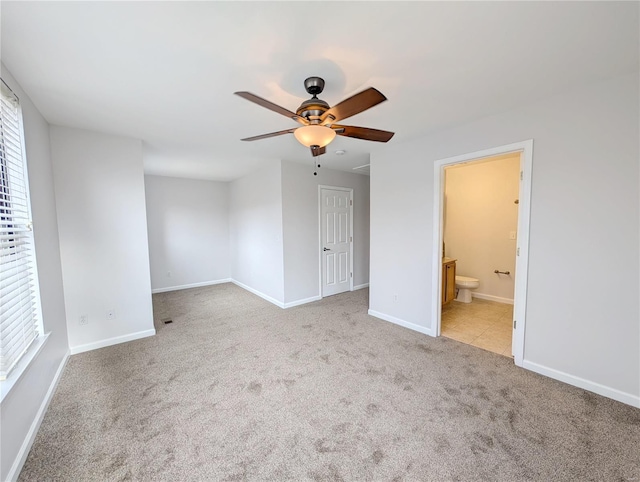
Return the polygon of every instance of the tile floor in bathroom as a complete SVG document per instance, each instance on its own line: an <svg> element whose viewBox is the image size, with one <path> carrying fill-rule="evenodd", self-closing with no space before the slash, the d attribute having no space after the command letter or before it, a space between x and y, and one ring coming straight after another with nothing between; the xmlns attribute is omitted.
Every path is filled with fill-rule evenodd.
<svg viewBox="0 0 640 482"><path fill-rule="evenodd" d="M509 357L512 357L512 329L513 305L500 303L477 298L473 298L472 303L464 303L453 300L442 308L441 325L441 335L474 346Z"/></svg>

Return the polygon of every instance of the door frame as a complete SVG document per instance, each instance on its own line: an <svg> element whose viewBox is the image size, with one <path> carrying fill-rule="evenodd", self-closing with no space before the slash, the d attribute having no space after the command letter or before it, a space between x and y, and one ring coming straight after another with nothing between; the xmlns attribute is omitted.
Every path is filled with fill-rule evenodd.
<svg viewBox="0 0 640 482"><path fill-rule="evenodd" d="M349 197L350 201L349 212L350 218L349 223L350 235L351 239L350 243L350 270L349 291L353 291L354 283L354 260L353 256L354 248L354 244L353 239L354 235L353 230L353 200L354 192L353 188L349 188L325 185L318 185L318 247L319 289L318 294L319 298L323 298L323 277L322 254L322 246L323 242L322 237L322 190L325 189L349 192L350 196Z"/></svg>
<svg viewBox="0 0 640 482"><path fill-rule="evenodd" d="M533 139L460 155L439 160L434 163L434 196L433 229L432 288L432 323L431 330L436 337L441 335L441 313L442 265L444 174L444 168L452 165L472 162L499 155L520 152L520 168L521 176L519 194L517 236L516 266L514 296L514 318L517 322L514 329L512 349L515 365L522 366L524 357L524 348L525 334L529 247L530 215L533 150Z"/></svg>

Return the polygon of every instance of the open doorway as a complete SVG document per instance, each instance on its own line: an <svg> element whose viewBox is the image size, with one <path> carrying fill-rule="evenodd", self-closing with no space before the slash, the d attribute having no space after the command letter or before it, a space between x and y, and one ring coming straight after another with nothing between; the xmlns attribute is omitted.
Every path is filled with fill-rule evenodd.
<svg viewBox="0 0 640 482"><path fill-rule="evenodd" d="M507 356L513 355L517 365L521 365L524 351L524 336L529 225L529 209L532 150L532 141L519 143L438 161L435 166L434 201L434 279L437 295L432 301L436 333Z"/></svg>
<svg viewBox="0 0 640 482"><path fill-rule="evenodd" d="M443 213L443 255L444 283L448 289L443 291L441 314L441 335L468 344L508 357L512 356L512 331L519 192L520 152L515 152L474 161L450 165L444 168L445 183Z"/></svg>

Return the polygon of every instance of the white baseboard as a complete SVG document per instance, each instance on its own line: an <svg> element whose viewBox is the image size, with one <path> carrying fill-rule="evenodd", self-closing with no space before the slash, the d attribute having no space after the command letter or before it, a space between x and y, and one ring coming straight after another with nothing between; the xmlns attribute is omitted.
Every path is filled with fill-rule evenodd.
<svg viewBox="0 0 640 482"><path fill-rule="evenodd" d="M317 301L323 299L319 295L286 303L281 302L272 297L267 295L236 280L230 278L230 282L250 292L275 305L283 309L285 309L309 303Z"/></svg>
<svg viewBox="0 0 640 482"><path fill-rule="evenodd" d="M9 471L6 480L11 481L17 480L31 448L52 398L68 360L70 353L68 350L61 361L44 398L19 451L16 458Z"/></svg>
<svg viewBox="0 0 640 482"><path fill-rule="evenodd" d="M231 282L233 281L229 278L223 279L211 281L201 282L162 288L152 289L152 294L174 291L193 288L207 286Z"/></svg>
<svg viewBox="0 0 640 482"><path fill-rule="evenodd" d="M102 340L82 345L70 347L70 352L72 355L122 343L156 335L156 329L150 329L125 335Z"/></svg>
<svg viewBox="0 0 640 482"><path fill-rule="evenodd" d="M302 299L286 303L284 303L283 308L286 308L285 309L301 305L321 300L323 298L320 296L314 296L304 299Z"/></svg>
<svg viewBox="0 0 640 482"><path fill-rule="evenodd" d="M230 281L234 284L252 293L273 304L279 307L284 309L285 307L284 303L273 298L261 292L242 283L236 280L232 279Z"/></svg>
<svg viewBox="0 0 640 482"><path fill-rule="evenodd" d="M422 326L403 320L399 318L388 315L369 309L368 314L375 317L404 327L413 330L430 336L434 336L432 330L429 328Z"/></svg>
<svg viewBox="0 0 640 482"><path fill-rule="evenodd" d="M369 283L365 283L363 284L357 285L353 287L353 291L362 289L367 288L369 287Z"/></svg>
<svg viewBox="0 0 640 482"><path fill-rule="evenodd" d="M628 393L591 381L532 362L527 360L523 360L522 367L537 373L560 381L621 402L640 409L640 396Z"/></svg>
<svg viewBox="0 0 640 482"><path fill-rule="evenodd" d="M510 304L513 305L515 300L511 299L485 294L474 292L472 290L472 297L482 299L493 301L506 304Z"/></svg>

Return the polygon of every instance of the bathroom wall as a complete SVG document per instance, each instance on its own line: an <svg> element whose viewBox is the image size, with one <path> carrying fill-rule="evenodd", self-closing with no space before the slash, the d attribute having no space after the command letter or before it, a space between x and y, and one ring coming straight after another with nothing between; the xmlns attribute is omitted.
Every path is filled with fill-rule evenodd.
<svg viewBox="0 0 640 482"><path fill-rule="evenodd" d="M476 163L455 165L445 169L445 219L444 236L446 255L457 260L457 274L479 279L481 285L472 294L477 297L491 299L496 301L513 303L514 291L516 247L516 236L518 216L518 205L513 202L518 199L520 160L519 154L511 154ZM510 275L494 274L495 269L502 271L509 271Z"/></svg>

